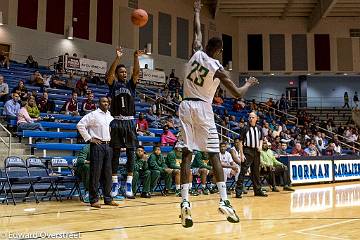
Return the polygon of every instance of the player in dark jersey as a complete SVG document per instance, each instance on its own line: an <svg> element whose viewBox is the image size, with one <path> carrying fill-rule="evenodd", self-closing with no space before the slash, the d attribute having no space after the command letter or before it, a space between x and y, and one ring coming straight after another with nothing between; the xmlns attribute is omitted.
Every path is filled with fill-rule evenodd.
<svg viewBox="0 0 360 240"><path fill-rule="evenodd" d="M117 55L107 74L107 81L110 91L111 102L110 111L114 119L110 124L111 136L111 140L110 144L113 148L112 175L113 185L111 194L114 198L118 194L119 186L117 174L119 163L120 152L121 148L126 148L127 162L126 166L128 175L127 177L125 197L133 199L134 195L132 191L132 183L134 163L136 157L135 150L138 144L136 129L134 120L135 112L135 98L136 94L135 90L139 75L140 69L138 57L144 52L137 49L134 54L134 60L133 73L130 80L127 82L127 71L124 65L120 64L120 59L123 54L123 49L119 47L116 51Z"/></svg>

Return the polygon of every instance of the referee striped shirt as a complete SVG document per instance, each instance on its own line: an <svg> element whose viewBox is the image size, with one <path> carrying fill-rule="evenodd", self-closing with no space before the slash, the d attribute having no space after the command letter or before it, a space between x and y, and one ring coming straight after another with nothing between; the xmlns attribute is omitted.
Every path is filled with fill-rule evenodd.
<svg viewBox="0 0 360 240"><path fill-rule="evenodd" d="M240 140L242 140L244 148L245 147L253 148L257 148L261 147L260 145L260 141L263 139L262 128L259 126L257 125L253 127L252 126L248 126L244 127L240 133Z"/></svg>

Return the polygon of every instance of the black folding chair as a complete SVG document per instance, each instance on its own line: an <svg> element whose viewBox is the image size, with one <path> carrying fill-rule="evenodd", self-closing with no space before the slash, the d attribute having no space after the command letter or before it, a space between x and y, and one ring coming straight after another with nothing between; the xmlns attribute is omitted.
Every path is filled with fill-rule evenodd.
<svg viewBox="0 0 360 240"><path fill-rule="evenodd" d="M10 185L8 180L9 179L4 176L3 170L0 170L0 198L2 199L2 203L6 202L7 206L8 204L8 194L7 187L9 188ZM13 194L11 197L15 206L15 203L16 205Z"/></svg>
<svg viewBox="0 0 360 240"><path fill-rule="evenodd" d="M34 176L36 177L29 176L25 162L20 157L14 156L10 156L5 159L5 173L9 183L9 189L11 194L14 200L14 192L21 193L26 192L25 196L23 197L23 201L26 201L32 191L37 204L39 203L36 191L34 187L34 183L38 181L40 177ZM15 199L14 202L15 205Z"/></svg>
<svg viewBox="0 0 360 240"><path fill-rule="evenodd" d="M57 179L55 183L55 187L58 187L60 183L61 184L64 185L71 184L73 185L69 188L65 187L66 188L60 191L70 190L69 195L68 193L67 199L70 199L75 193L77 191L79 195L80 200L83 201L82 194L80 188L80 179L76 176L74 175L74 171L68 163L66 159L60 158L52 158L50 162L51 172L51 176L56 175ZM59 194L60 202L62 199L61 194ZM64 171L61 170L63 169Z"/></svg>
<svg viewBox="0 0 360 240"><path fill-rule="evenodd" d="M58 185L57 187L56 182L58 178L57 176L50 176L48 170L45 165L39 158L33 157L29 157L26 161L27 171L28 169L28 175L32 177L38 177L38 179L35 183L35 188L37 192L40 191L44 190L45 192L42 197L41 200L45 198L49 198L50 201L53 196L55 196L56 200L58 200L59 192ZM51 192L50 196L47 196L47 195L49 191Z"/></svg>

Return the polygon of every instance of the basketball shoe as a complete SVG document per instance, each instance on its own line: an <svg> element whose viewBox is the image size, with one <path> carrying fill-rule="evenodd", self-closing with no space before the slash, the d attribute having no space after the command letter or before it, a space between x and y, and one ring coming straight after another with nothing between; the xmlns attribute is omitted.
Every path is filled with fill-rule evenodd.
<svg viewBox="0 0 360 240"><path fill-rule="evenodd" d="M182 225L184 228L188 228L193 226L193 221L191 215L191 209L190 202L189 202L185 200L181 203L181 215L179 216L181 219Z"/></svg>
<svg viewBox="0 0 360 240"><path fill-rule="evenodd" d="M240 220L235 211L231 205L229 201L230 200L224 200L226 201L221 200L219 204L219 208L218 209L220 213L226 216L227 220L231 223L238 223Z"/></svg>

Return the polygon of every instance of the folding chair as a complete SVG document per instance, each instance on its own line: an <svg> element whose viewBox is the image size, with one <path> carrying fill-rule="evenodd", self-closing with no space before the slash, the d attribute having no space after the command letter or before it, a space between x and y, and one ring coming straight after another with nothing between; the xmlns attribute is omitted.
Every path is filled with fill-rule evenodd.
<svg viewBox="0 0 360 240"><path fill-rule="evenodd" d="M45 190L45 192L42 197L41 200L47 198L47 194L50 190L51 192L50 196L48 196L49 200L54 196L58 202L59 191L58 186L56 182L58 178L57 176L50 176L48 170L45 165L39 158L33 157L29 157L26 161L27 170L29 176L33 176L33 177L37 176L38 178L37 182L35 182L35 188L38 192L40 190Z"/></svg>
<svg viewBox="0 0 360 240"><path fill-rule="evenodd" d="M33 177L29 176L25 163L20 157L14 156L10 156L5 159L5 173L8 180L9 185L9 189L15 204L14 195L14 191L19 193L27 191L23 199L24 203L32 191L34 196L37 203L39 203L36 192L34 187L34 183L38 181L40 177Z"/></svg>
<svg viewBox="0 0 360 240"><path fill-rule="evenodd" d="M83 201L82 194L80 188L80 181L78 177L74 175L74 171L73 170L68 163L66 159L60 158L54 158L50 160L50 165L52 173L51 175L56 175L57 179L55 183L55 188L56 186L59 190L59 184L71 184L73 185L69 188L65 188L61 191L70 190L69 195L68 193L67 199L70 199L75 193L75 191L77 191L79 195L80 200ZM60 193L59 196L60 201L62 201L62 198ZM64 168L65 170L64 172L60 169Z"/></svg>
<svg viewBox="0 0 360 240"><path fill-rule="evenodd" d="M6 202L7 206L8 204L8 192L6 188L6 184L9 188L10 185L7 178L3 176L3 172L4 171L0 170L0 197L2 200L2 203ZM13 194L11 197L15 206L15 203L16 205ZM3 193L4 195L4 197L1 197L2 195Z"/></svg>

